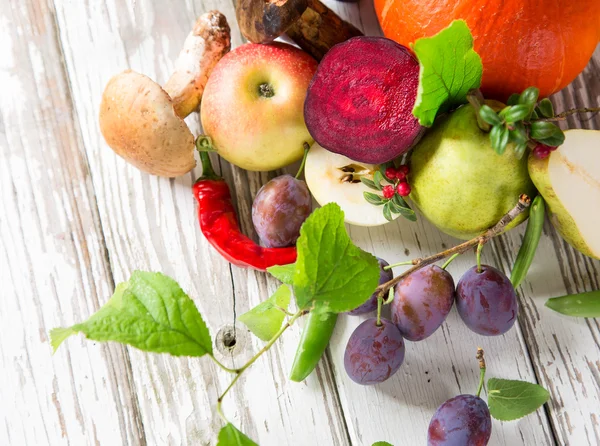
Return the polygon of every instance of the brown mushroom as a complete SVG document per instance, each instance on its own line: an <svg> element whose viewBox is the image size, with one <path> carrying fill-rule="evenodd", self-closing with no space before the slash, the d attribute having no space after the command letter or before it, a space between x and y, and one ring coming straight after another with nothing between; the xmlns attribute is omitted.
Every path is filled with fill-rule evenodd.
<svg viewBox="0 0 600 446"><path fill-rule="evenodd" d="M318 0L238 0L236 6L236 16L242 34L250 41L256 43L268 43L285 33L303 49L319 61L331 47L352 37L359 36L363 33L349 23L343 20L330 9Z"/></svg>
<svg viewBox="0 0 600 446"><path fill-rule="evenodd" d="M206 82L214 66L230 50L230 30L224 15L218 11L211 11L200 16L187 38L175 64L175 71L163 88L148 77L130 70L125 71L113 77L105 88L100 106L99 120L101 131L108 145L121 157L143 171L160 176L173 177L185 174L195 166L194 151L194 137L183 119L199 106Z"/></svg>

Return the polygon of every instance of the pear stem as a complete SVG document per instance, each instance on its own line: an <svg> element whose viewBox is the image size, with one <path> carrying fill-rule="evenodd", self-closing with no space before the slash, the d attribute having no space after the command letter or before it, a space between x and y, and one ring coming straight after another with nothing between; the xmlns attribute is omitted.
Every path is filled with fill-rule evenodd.
<svg viewBox="0 0 600 446"><path fill-rule="evenodd" d="M502 233L510 223L530 206L531 200L525 193L519 196L519 200L515 207L502 217L497 224L480 235L470 240L438 253L427 257L414 259L412 262L414 266L390 280L382 284L376 288L379 297L383 297L388 291L404 278L416 271L426 266L437 262L457 253L461 254L466 252L481 244L485 244L490 239Z"/></svg>
<svg viewBox="0 0 600 446"><path fill-rule="evenodd" d="M478 126L482 131L487 133L491 131L491 125L484 121L480 115L480 111L481 107L485 104L485 100L480 90L478 89L471 89L467 94L467 99L469 103L473 106L476 115Z"/></svg>

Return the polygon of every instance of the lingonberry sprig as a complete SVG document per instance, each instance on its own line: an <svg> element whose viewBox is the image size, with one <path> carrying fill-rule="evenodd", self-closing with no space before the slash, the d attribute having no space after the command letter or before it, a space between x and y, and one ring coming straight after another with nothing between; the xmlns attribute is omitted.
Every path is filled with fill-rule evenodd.
<svg viewBox="0 0 600 446"><path fill-rule="evenodd" d="M564 142L565 136L562 130L552 122L564 119L570 114L581 113L599 112L600 108L575 109L556 115L551 101L547 97L538 102L539 90L534 87L529 87L520 94L514 94L510 96L505 107L501 109L485 104L480 91L476 90L469 92L468 99L478 112L478 123L481 129L490 133L490 138L493 149L499 154L503 154L509 142L513 144L516 156L520 159L529 146L535 156L541 159L548 157L550 153Z"/></svg>
<svg viewBox="0 0 600 446"><path fill-rule="evenodd" d="M366 200L371 204L382 207L384 217L390 222L394 219L393 214L399 214L411 221L416 221L416 215L404 199L412 191L408 182L408 177L410 170L408 165L401 165L396 167L391 163L387 163L379 167L381 168L373 174L373 180L361 176L361 182L371 189L381 192L381 195L374 193L365 191L363 194Z"/></svg>

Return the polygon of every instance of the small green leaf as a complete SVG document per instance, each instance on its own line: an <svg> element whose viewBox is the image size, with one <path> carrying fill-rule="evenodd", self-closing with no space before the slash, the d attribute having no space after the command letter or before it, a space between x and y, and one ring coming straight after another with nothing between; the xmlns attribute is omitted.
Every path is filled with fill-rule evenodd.
<svg viewBox="0 0 600 446"><path fill-rule="evenodd" d="M542 197L539 194L533 201L531 206L525 234L514 264L511 275L511 282L516 289L525 277L532 263L542 233L545 213L545 205Z"/></svg>
<svg viewBox="0 0 600 446"><path fill-rule="evenodd" d="M372 446L393 446L393 445L387 442L383 441L374 442Z"/></svg>
<svg viewBox="0 0 600 446"><path fill-rule="evenodd" d="M508 98L507 103L507 105L511 106L519 103L520 96L518 93L514 93Z"/></svg>
<svg viewBox="0 0 600 446"><path fill-rule="evenodd" d="M390 209L393 213L399 214L410 221L416 221L417 218L415 213L401 196L396 193L393 198L389 201Z"/></svg>
<svg viewBox="0 0 600 446"><path fill-rule="evenodd" d="M543 98L540 102L537 107L543 117L548 118L550 118L554 116L554 110L552 102L547 98Z"/></svg>
<svg viewBox="0 0 600 446"><path fill-rule="evenodd" d="M530 134L531 138L546 145L554 147L562 145L564 142L565 136L561 129L553 123L544 121L535 121L531 123Z"/></svg>
<svg viewBox="0 0 600 446"><path fill-rule="evenodd" d="M509 130L509 140L516 144L520 144L527 143L528 139L527 133L525 128L522 122L517 122L514 126L513 130Z"/></svg>
<svg viewBox="0 0 600 446"><path fill-rule="evenodd" d="M383 208L383 214L387 221L388 220L390 222L394 220L391 213L390 204L391 202L389 201L387 202L386 202Z"/></svg>
<svg viewBox="0 0 600 446"><path fill-rule="evenodd" d="M527 148L527 143L525 142L523 143L519 143L515 145L514 150L516 158L520 160L523 156L524 155Z"/></svg>
<svg viewBox="0 0 600 446"><path fill-rule="evenodd" d="M193 356L197 357L212 353L212 342L207 327L193 301L188 297L174 280L160 273L135 271L128 282L118 285L111 299L85 322L74 325L69 329L54 329L51 333L52 345L56 349L60 343L73 332L81 332L89 339L97 341L113 341L127 344L144 351L160 353L168 353L175 356Z"/></svg>
<svg viewBox="0 0 600 446"><path fill-rule="evenodd" d="M395 214L396 214L400 213L402 208L396 204L393 200L389 200L386 204L386 206L389 206L391 212Z"/></svg>
<svg viewBox="0 0 600 446"><path fill-rule="evenodd" d="M540 407L549 400L550 396L547 390L538 385L522 381L491 378L487 382L488 390L488 404L491 415L495 418L502 421L510 421L518 419L536 411Z"/></svg>
<svg viewBox="0 0 600 446"><path fill-rule="evenodd" d="M266 342L272 339L282 325L285 315L282 310L287 310L291 297L291 291L287 285L281 285L270 298L256 306L247 312L239 316L238 320L246 325L251 332L260 339Z"/></svg>
<svg viewBox="0 0 600 446"><path fill-rule="evenodd" d="M412 47L419 61L420 66L419 83L413 114L422 126L431 126L437 115L466 102L467 93L471 90L480 86L483 69L481 59L473 48L473 38L465 20L455 20L448 27L431 37L418 39Z"/></svg>
<svg viewBox="0 0 600 446"><path fill-rule="evenodd" d="M227 423L220 431L218 437L218 441L217 446L258 446L258 445L234 426L230 423Z"/></svg>
<svg viewBox="0 0 600 446"><path fill-rule="evenodd" d="M72 335L78 333L71 328L62 328L58 327L60 328L55 328L51 329L49 333L50 337L50 343L53 349L54 354L58 348L66 339Z"/></svg>
<svg viewBox="0 0 600 446"><path fill-rule="evenodd" d="M365 177L361 177L360 179L363 184L364 184L371 189L376 190L381 190L382 188L380 185L378 186L371 180Z"/></svg>
<svg viewBox="0 0 600 446"><path fill-rule="evenodd" d="M381 196L373 193L368 192L364 191L366 192L363 192L363 195L367 202L368 202L374 205L383 205L385 202Z"/></svg>
<svg viewBox="0 0 600 446"><path fill-rule="evenodd" d="M380 190L382 188L381 184L384 180L384 177L380 171L375 171L374 175L373 176L373 180L375 184L375 185L379 185Z"/></svg>
<svg viewBox="0 0 600 446"><path fill-rule="evenodd" d="M500 155L504 154L509 137L509 133L508 129L503 126L493 126L490 134L490 138L493 149Z"/></svg>
<svg viewBox="0 0 600 446"><path fill-rule="evenodd" d="M398 194L395 194L392 199L393 202L400 207L406 208L410 209L410 207L404 199L403 197Z"/></svg>
<svg viewBox="0 0 600 446"><path fill-rule="evenodd" d="M592 318L596 318L600 317L600 290L598 291L593 291L553 298L547 300L545 305L549 308L557 312L570 316Z"/></svg>
<svg viewBox="0 0 600 446"><path fill-rule="evenodd" d="M270 274L283 283L289 285L293 285L293 277L296 265L295 264L281 265L276 265L268 268L267 270Z"/></svg>
<svg viewBox="0 0 600 446"><path fill-rule="evenodd" d="M481 107L479 112L482 119L489 124L494 126L502 124L502 120L494 110L489 106L484 104Z"/></svg>
<svg viewBox="0 0 600 446"><path fill-rule="evenodd" d="M538 107L536 107L532 112L530 116L530 119L533 120L538 119L541 112L540 112Z"/></svg>
<svg viewBox="0 0 600 446"><path fill-rule="evenodd" d="M529 87L522 92L518 100L518 104L524 104L528 106L531 111L537 101L539 94L539 89L535 87Z"/></svg>
<svg viewBox="0 0 600 446"><path fill-rule="evenodd" d="M346 231L343 212L337 204L330 203L314 211L302 225L297 245L298 254L293 282L298 309L313 308L336 313L349 311L364 303L377 287L379 279L379 266L376 258L353 244Z"/></svg>
<svg viewBox="0 0 600 446"><path fill-rule="evenodd" d="M527 117L528 117L531 112L532 108L530 105L524 104L520 104L512 106L504 116L505 120L510 123L513 123L521 121Z"/></svg>

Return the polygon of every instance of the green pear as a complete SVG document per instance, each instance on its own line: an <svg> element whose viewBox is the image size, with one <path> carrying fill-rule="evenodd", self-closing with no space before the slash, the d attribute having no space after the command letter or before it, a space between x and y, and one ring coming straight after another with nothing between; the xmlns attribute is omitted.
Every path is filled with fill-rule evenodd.
<svg viewBox="0 0 600 446"><path fill-rule="evenodd" d="M555 151L551 152L550 156L544 159L539 159L530 154L528 166L531 178L546 202L551 222L563 238L578 251L593 258L600 259L600 130L565 130L565 142Z"/></svg>
<svg viewBox="0 0 600 446"><path fill-rule="evenodd" d="M537 193L529 177L527 169L527 157L518 160L510 143L502 155L497 154L491 146L489 134L480 130L474 109L471 105L465 105L440 120L415 148L412 155L410 181L412 189L410 197L424 216L443 232L460 239L471 239L493 226L510 210L517 204L520 194L524 193L533 198ZM506 229L512 228L526 219L528 214L524 211Z"/></svg>

